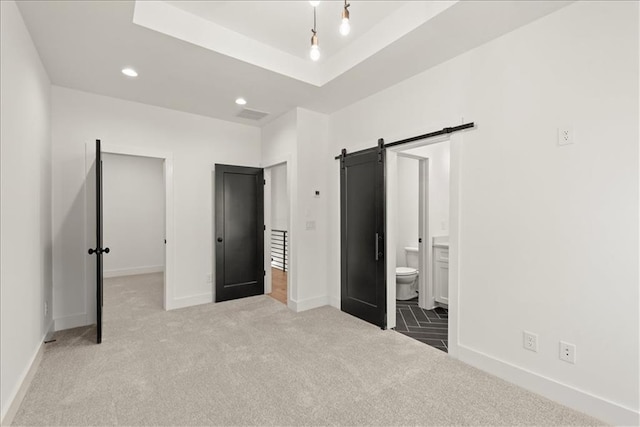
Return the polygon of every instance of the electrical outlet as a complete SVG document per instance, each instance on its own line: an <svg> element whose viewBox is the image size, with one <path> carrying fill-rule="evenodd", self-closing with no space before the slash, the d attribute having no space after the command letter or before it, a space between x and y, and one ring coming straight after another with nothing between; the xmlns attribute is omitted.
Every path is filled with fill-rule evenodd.
<svg viewBox="0 0 640 427"><path fill-rule="evenodd" d="M559 354L560 359L569 363L575 364L576 360L576 345L562 341L560 341Z"/></svg>
<svg viewBox="0 0 640 427"><path fill-rule="evenodd" d="M523 347L528 350L535 352L539 351L538 350L538 338L537 334L531 332L525 331L523 331Z"/></svg>
<svg viewBox="0 0 640 427"><path fill-rule="evenodd" d="M573 144L574 142L574 133L572 128L568 127L560 127L562 128L558 128L558 145L566 145Z"/></svg>
<svg viewBox="0 0 640 427"><path fill-rule="evenodd" d="M212 283L213 281L212 274L208 274L206 278L207 282L208 283Z"/></svg>
<svg viewBox="0 0 640 427"><path fill-rule="evenodd" d="M48 303L46 300L44 303L44 316L46 317L48 314Z"/></svg>

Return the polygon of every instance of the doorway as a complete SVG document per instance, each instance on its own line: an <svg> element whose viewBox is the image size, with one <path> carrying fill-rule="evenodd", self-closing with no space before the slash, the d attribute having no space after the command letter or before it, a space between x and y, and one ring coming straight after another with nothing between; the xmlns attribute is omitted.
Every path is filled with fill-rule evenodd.
<svg viewBox="0 0 640 427"><path fill-rule="evenodd" d="M415 272L417 276L412 284L416 288L408 293L407 275L395 274L398 291L396 305L396 331L447 353L448 347L448 250L449 228L449 174L450 151L449 140L437 143L404 150L397 153L397 191L398 199L397 208L396 259L397 271Z"/></svg>
<svg viewBox="0 0 640 427"><path fill-rule="evenodd" d="M399 158L404 157L413 157L418 164L418 174L423 175L419 181L425 184L419 191L419 207L425 211L421 216L417 238L420 249L420 262L419 275L423 276L418 288L419 297L410 304L396 300L396 268L402 264L393 256L387 258L387 279L390 284L387 288L389 313L407 314L404 325L394 316L390 316L389 328L407 329L425 326L440 330L438 340L430 343L456 357L458 353L458 300L460 213L459 205L461 166L462 132L456 132L437 136L427 139L417 139L408 143L387 148L386 188L387 192L387 252L396 254L403 249L398 241L400 210L398 171L400 167ZM429 204L435 205L436 196L429 188L427 179L433 176L436 165L434 156L420 152L419 148L424 146L424 150L444 147L442 143L448 144L449 152L446 171L448 175L448 189L445 189L442 205L448 206L448 212L433 213L429 208ZM436 261L445 262L446 268L439 270L439 278L434 275ZM439 295L436 291L436 282L440 284Z"/></svg>
<svg viewBox="0 0 640 427"><path fill-rule="evenodd" d="M109 321L110 312L115 314L114 308L123 304L134 305L127 311L140 314L152 310L163 310L165 258L165 202L164 159L150 157L116 154L105 152L102 156L103 184L103 212L104 240L110 248L110 253L104 257L104 307L105 321ZM116 315L122 317L122 313Z"/></svg>
<svg viewBox="0 0 640 427"><path fill-rule="evenodd" d="M85 238L86 244L89 248L89 255L94 254L98 255L94 263L90 257L85 264L85 271L86 277L97 277L95 284L95 291L91 292L91 281L86 295L87 317L96 319L97 327L97 343L101 342L101 327L102 323L104 259L115 253L108 248L109 242L105 241L103 249L102 226L102 220L104 216L104 208L101 195L104 189L102 183L103 177L101 156L109 154L157 159L162 162L162 168L164 203L159 213L164 219L163 259L164 263L163 273L160 273L161 293L161 306L163 310L172 309L173 281L173 271L174 267L173 244L174 229L173 224L173 160L172 153L147 147L123 146L107 143L96 142L87 142L85 154L86 180L85 186L86 200L85 212L87 220L85 224Z"/></svg>
<svg viewBox="0 0 640 427"><path fill-rule="evenodd" d="M270 282L266 292L269 296L286 305L288 304L288 283L290 260L290 241L291 237L289 226L289 197L287 191L287 163L281 163L264 170L266 183L265 196L268 201L265 205L270 212L264 216L269 234L268 238L269 268Z"/></svg>

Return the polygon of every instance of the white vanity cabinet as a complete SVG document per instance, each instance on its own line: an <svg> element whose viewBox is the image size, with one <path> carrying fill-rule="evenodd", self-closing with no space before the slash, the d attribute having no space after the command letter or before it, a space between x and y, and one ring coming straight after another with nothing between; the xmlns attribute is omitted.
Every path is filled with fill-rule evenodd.
<svg viewBox="0 0 640 427"><path fill-rule="evenodd" d="M448 245L434 245L433 250L434 291L435 297L435 301L444 304L448 304L448 296L449 250Z"/></svg>

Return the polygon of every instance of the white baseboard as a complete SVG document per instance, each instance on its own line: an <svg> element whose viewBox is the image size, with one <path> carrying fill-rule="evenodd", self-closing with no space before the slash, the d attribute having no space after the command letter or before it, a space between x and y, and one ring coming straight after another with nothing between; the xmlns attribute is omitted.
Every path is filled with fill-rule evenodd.
<svg viewBox="0 0 640 427"><path fill-rule="evenodd" d="M57 331L69 329L77 327L85 326L89 325L86 313L80 313L72 315L54 319L54 330Z"/></svg>
<svg viewBox="0 0 640 427"><path fill-rule="evenodd" d="M210 292L202 294L184 297L176 298L172 299L166 310L170 310L182 308L198 305L212 303L213 301L213 294Z"/></svg>
<svg viewBox="0 0 640 427"><path fill-rule="evenodd" d="M104 270L104 278L109 278L125 276L144 274L156 273L164 271L164 265L157 265L155 266L150 266L131 268L124 269L120 269Z"/></svg>
<svg viewBox="0 0 640 427"><path fill-rule="evenodd" d="M323 306L328 305L329 303L329 298L326 296L322 296L296 301L292 299L289 302L288 307L296 312L300 312Z"/></svg>
<svg viewBox="0 0 640 427"><path fill-rule="evenodd" d="M35 353L17 385L16 386L9 401L10 402L5 411L5 407L3 410L0 425L5 426L11 425L15 416L16 415L34 377L42 359L44 348L44 343L41 341Z"/></svg>
<svg viewBox="0 0 640 427"><path fill-rule="evenodd" d="M330 296L329 299L329 305L338 309L342 308L341 307L341 302L339 298L337 297Z"/></svg>
<svg viewBox="0 0 640 427"><path fill-rule="evenodd" d="M586 414L612 425L625 426L640 425L640 412L623 406L541 375L535 373L462 345L458 345L458 359L482 370L568 407Z"/></svg>

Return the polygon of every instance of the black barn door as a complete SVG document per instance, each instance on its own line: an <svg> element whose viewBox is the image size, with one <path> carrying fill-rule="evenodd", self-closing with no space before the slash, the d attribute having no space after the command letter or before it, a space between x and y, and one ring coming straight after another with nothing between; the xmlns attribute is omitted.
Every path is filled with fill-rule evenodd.
<svg viewBox="0 0 640 427"><path fill-rule="evenodd" d="M342 156L341 161L341 310L383 328L386 328L386 287L385 264L385 229L384 152L381 147L366 151Z"/></svg>
<svg viewBox="0 0 640 427"><path fill-rule="evenodd" d="M96 247L88 250L89 255L96 255L96 295L97 335L96 340L98 344L102 342L102 319L103 297L103 253L109 253L109 248L103 248L103 221L102 188L102 171L101 148L101 144L100 140L96 140L96 157L94 166L95 174L95 221Z"/></svg>
<svg viewBox="0 0 640 427"><path fill-rule="evenodd" d="M263 169L215 164L215 173L216 275L216 302L230 300L255 295L264 294L264 192Z"/></svg>

